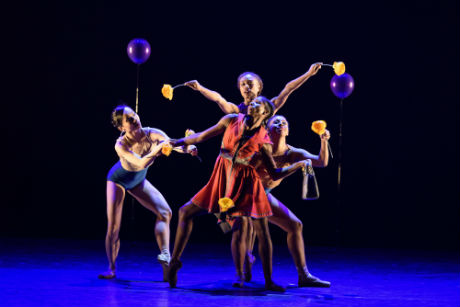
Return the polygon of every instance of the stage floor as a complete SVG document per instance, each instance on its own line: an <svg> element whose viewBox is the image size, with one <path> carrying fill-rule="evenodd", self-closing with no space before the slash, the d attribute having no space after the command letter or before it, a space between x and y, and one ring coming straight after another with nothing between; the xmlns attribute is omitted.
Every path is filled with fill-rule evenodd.
<svg viewBox="0 0 460 307"><path fill-rule="evenodd" d="M253 281L246 284L244 289L235 289L230 286L235 274L229 245L221 245L189 243L182 258L183 268L179 271L177 289L170 289L168 283L162 282L161 266L156 261L157 249L153 242L122 242L119 258L117 280L99 280L96 276L107 268L103 241L52 240L0 239L0 306L14 307L19 306L159 306L163 307L188 306L257 306L261 307L282 306L443 306L460 306L460 258L458 252L420 251L410 250L315 247L307 248L307 259L310 271L315 275L332 283L331 288L296 288L297 274L286 246L274 245L274 280L288 288L285 293L264 292L262 268L258 257L253 269Z"/></svg>

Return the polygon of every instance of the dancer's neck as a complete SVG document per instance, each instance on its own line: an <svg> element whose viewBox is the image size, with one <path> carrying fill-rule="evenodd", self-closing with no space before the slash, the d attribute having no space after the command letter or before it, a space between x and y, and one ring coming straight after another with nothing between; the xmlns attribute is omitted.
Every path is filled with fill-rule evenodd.
<svg viewBox="0 0 460 307"><path fill-rule="evenodd" d="M271 138L273 143L272 148L273 146L273 153L271 153L275 156L283 155L289 148L286 142L286 138L284 137L273 137Z"/></svg>
<svg viewBox="0 0 460 307"><path fill-rule="evenodd" d="M263 123L264 119L264 116L259 116L255 117L248 115L246 115L245 118L244 123L247 128L247 130L251 130L259 128Z"/></svg>
<svg viewBox="0 0 460 307"><path fill-rule="evenodd" d="M138 142L142 140L142 139L145 135L144 130L143 132L142 128L140 128L131 132L127 132L125 135L126 139L127 137L129 141L134 142Z"/></svg>

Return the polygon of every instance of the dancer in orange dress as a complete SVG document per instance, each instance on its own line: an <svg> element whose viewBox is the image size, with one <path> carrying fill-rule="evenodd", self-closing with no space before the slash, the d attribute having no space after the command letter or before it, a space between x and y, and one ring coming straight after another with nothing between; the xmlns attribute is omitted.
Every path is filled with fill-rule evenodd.
<svg viewBox="0 0 460 307"><path fill-rule="evenodd" d="M299 274L299 287L323 287L330 286L330 283L322 281L309 273L306 265L304 248L304 244L302 236L302 222L293 214L286 215L284 211L279 208L281 203L272 195L268 193L268 199L273 209L273 215L267 220L277 225L287 233L287 240L290 251ZM261 94L263 87L263 82L260 76L252 72L244 72L237 78L237 86L244 101L239 104L233 103L227 100L219 93L203 86L196 80L186 82L185 85L200 93L208 99L215 102L225 114L240 113L246 114L249 104L253 99ZM274 114L284 105L291 94L301 86L310 78L316 75L321 68L322 64L320 61L312 64L307 72L287 83L281 92L276 96L271 99L275 107ZM255 260L252 252L255 240L255 235L250 219L248 229L248 253L245 262L245 275L246 281L250 281L252 266ZM322 158L327 155L327 151L322 150L321 161L316 155L311 159L315 166L326 166L328 158ZM240 233L234 232L233 237L238 236ZM233 243L238 238L231 238ZM276 149L278 144L274 144Z"/></svg>
<svg viewBox="0 0 460 307"><path fill-rule="evenodd" d="M251 163L255 154L259 152L270 176L275 180L286 177L302 167L306 167L311 164L311 160L303 160L284 168L276 168L275 163L271 155L271 142L264 127L265 121L273 115L274 105L264 97L258 97L248 106L248 114L230 114L225 116L215 125L204 131L179 140L170 140L173 146L189 145L202 142L210 138L224 133L221 150L210 179L207 185L179 210L179 219L174 248L170 264L169 281L171 287L175 287L177 282L177 272L181 266L180 258L186 245L192 230L194 216L206 213L219 213L218 200L224 197L232 198L235 206L228 211L228 215L238 220L238 225L243 226L234 230L240 239L232 243L232 252L237 274L237 280L232 284L236 287L242 287L244 282L243 266L246 252L247 223L242 222L246 216L254 219L254 226L259 242L259 252L261 257L265 280L265 289L275 291L284 291L284 288L276 284L272 279L272 245L268 227L267 217L273 214L261 181L254 167Z"/></svg>

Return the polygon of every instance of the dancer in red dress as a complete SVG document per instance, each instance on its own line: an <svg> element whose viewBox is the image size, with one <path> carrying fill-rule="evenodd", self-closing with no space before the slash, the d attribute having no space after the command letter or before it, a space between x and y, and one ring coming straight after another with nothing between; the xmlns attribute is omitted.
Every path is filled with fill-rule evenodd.
<svg viewBox="0 0 460 307"><path fill-rule="evenodd" d="M286 215L284 210L279 210L279 201L270 194L268 194L268 199L273 209L273 216L269 217L268 221L280 227L287 233L287 242L297 269L299 273L299 287L304 287L331 286L328 282L323 282L309 273L305 261L304 243L302 237L302 224L300 220L292 214ZM249 103L256 97L262 94L263 82L260 76L252 72L244 72L238 78L237 82L239 91L244 101L239 104L233 103L227 100L220 94L203 86L196 80L186 82L185 85L200 93L209 100L216 102L222 111L227 114L236 113L241 113L246 114ZM306 82L311 77L316 75L321 68L322 62L312 64L307 72L287 83L281 92L275 97L271 99L275 107L274 114L284 105L292 93ZM248 253L245 260L245 273L246 281L250 281L252 268L255 258L252 252L255 240L255 234L250 220L249 219L248 232ZM319 166L323 161L318 162L317 156L312 159L314 166ZM235 237L240 233L234 232L232 240L232 245L235 241ZM264 177L268 180L263 184L267 190L266 182L272 182L270 178ZM273 147L278 148L278 144L274 143Z"/></svg>
<svg viewBox="0 0 460 307"><path fill-rule="evenodd" d="M204 131L179 140L172 140L171 145L176 146L196 144L218 135L224 133L221 150L210 179L207 185L179 210L179 219L174 248L170 264L169 281L171 287L175 287L177 282L177 272L181 266L180 258L182 254L192 230L194 216L206 213L219 213L218 199L225 197L231 198L236 206L228 211L228 215L238 220L239 229L233 229L242 235L235 237L242 238L232 245L232 253L237 273L237 280L232 284L236 287L242 287L244 282L243 266L246 253L246 238L247 223L242 222L243 217L254 217L254 225L259 241L259 252L261 257L265 280L265 286L267 290L284 291L284 288L276 284L272 279L272 245L268 228L267 217L272 215L271 208L259 176L251 163L253 156L259 151L270 175L275 180L286 177L300 168L310 166L311 160L300 161L284 168L276 168L275 164L271 155L271 143L264 126L266 120L272 116L274 109L273 104L264 97L258 97L248 106L248 115L238 114L230 114L225 116L214 126Z"/></svg>

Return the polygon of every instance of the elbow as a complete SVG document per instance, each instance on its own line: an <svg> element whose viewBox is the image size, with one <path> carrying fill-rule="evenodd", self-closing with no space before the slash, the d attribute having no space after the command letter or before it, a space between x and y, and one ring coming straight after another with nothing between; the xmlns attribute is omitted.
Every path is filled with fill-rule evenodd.
<svg viewBox="0 0 460 307"><path fill-rule="evenodd" d="M328 161L317 161L319 162L315 165L313 166L316 167L323 168L328 166Z"/></svg>
<svg viewBox="0 0 460 307"><path fill-rule="evenodd" d="M201 133L200 133L193 143L189 144L186 145L192 145L197 143L201 143L203 141L203 137Z"/></svg>
<svg viewBox="0 0 460 307"><path fill-rule="evenodd" d="M289 91L289 93L295 90L296 88L296 86L294 84L290 83L286 85L286 89L288 93Z"/></svg>
<svg viewBox="0 0 460 307"><path fill-rule="evenodd" d="M288 83L285 88L286 92L290 94L291 93L297 89L297 88L301 85L296 82L291 81L291 82Z"/></svg>
<svg viewBox="0 0 460 307"><path fill-rule="evenodd" d="M225 106L223 110L225 114L232 114L237 113L235 109L234 109L230 106Z"/></svg>
<svg viewBox="0 0 460 307"><path fill-rule="evenodd" d="M149 157L151 158L144 158L140 161L139 162L137 165L140 169L144 169L148 167L152 164L153 164L153 163L155 159L154 157Z"/></svg>
<svg viewBox="0 0 460 307"><path fill-rule="evenodd" d="M272 180L276 181L280 179L281 179L281 174L278 170L274 169L276 170L269 171L269 174Z"/></svg>
<svg viewBox="0 0 460 307"><path fill-rule="evenodd" d="M329 163L329 156L326 156L325 159L322 160L322 167L327 167Z"/></svg>
<svg viewBox="0 0 460 307"><path fill-rule="evenodd" d="M204 138L201 132L195 134L196 136L189 139L185 141L185 139L182 145L184 145L188 146L203 142L204 140Z"/></svg>
<svg viewBox="0 0 460 307"><path fill-rule="evenodd" d="M143 162L139 164L138 167L142 169L144 169L148 167L149 163L150 162Z"/></svg>

